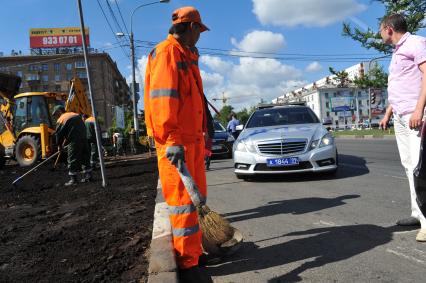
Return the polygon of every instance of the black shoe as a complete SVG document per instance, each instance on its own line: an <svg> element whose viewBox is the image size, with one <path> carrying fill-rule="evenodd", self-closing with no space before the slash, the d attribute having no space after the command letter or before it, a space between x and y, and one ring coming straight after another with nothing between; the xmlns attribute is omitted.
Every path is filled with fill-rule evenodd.
<svg viewBox="0 0 426 283"><path fill-rule="evenodd" d="M68 186L76 185L77 183L77 177L75 175L71 175L70 178L70 180L63 185Z"/></svg>
<svg viewBox="0 0 426 283"><path fill-rule="evenodd" d="M396 224L400 226L420 226L420 221L417 219L413 217L409 217L397 221Z"/></svg>
<svg viewBox="0 0 426 283"><path fill-rule="evenodd" d="M205 269L198 266L196 266L186 269L179 269L179 282L182 283L213 283L213 281L209 275L207 273Z"/></svg>

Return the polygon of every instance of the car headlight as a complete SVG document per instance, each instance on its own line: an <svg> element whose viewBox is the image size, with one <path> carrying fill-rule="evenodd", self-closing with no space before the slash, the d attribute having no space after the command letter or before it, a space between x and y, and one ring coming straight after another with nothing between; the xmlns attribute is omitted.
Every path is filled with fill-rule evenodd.
<svg viewBox="0 0 426 283"><path fill-rule="evenodd" d="M247 151L245 144L242 142L237 142L239 143L234 143L234 151L248 152Z"/></svg>
<svg viewBox="0 0 426 283"><path fill-rule="evenodd" d="M320 148L326 146L334 144L334 137L329 133L327 133L327 134L323 136L319 145Z"/></svg>
<svg viewBox="0 0 426 283"><path fill-rule="evenodd" d="M243 152L247 152L256 153L256 150L254 145L250 143L246 143L242 141L238 141L240 142L234 143L234 150Z"/></svg>
<svg viewBox="0 0 426 283"><path fill-rule="evenodd" d="M227 140L227 142L234 142L235 140L235 139L232 135L228 135Z"/></svg>

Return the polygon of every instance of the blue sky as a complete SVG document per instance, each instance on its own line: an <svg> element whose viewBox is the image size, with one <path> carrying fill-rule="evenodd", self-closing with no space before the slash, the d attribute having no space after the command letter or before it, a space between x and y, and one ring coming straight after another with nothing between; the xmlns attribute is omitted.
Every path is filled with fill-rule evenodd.
<svg viewBox="0 0 426 283"><path fill-rule="evenodd" d="M229 98L228 103L238 109L256 104L261 98L269 100L303 84L319 79L329 74L328 67L343 69L355 64L358 57L371 58L381 55L373 50L365 50L356 42L341 36L342 22L347 21L362 28L371 27L377 30L377 18L382 17L384 6L368 0L172 0L166 4L157 4L141 8L135 14L133 21L133 30L137 41L138 79L143 75L146 58L151 43L159 42L165 38L170 24L172 11L178 7L190 5L196 7L201 13L203 21L211 30L202 34L198 46L202 55L200 62L207 98L213 99L224 95ZM17 1L2 1L2 18L3 26L0 32L2 42L0 49L6 56L13 49L29 54L29 28L80 26L76 1L70 0L19 0ZM90 28L91 47L107 50L125 77L130 77L129 47L121 38L121 49L99 6L99 1L114 31L119 32L106 3L109 2L123 30L123 24L117 8L117 2L129 30L131 11L140 4L155 2L152 0L82 0L86 26ZM340 62L328 62L323 59L325 54L331 59L342 58ZM250 54L265 57L274 57L258 59L249 58ZM220 108L223 102L216 100L215 105Z"/></svg>

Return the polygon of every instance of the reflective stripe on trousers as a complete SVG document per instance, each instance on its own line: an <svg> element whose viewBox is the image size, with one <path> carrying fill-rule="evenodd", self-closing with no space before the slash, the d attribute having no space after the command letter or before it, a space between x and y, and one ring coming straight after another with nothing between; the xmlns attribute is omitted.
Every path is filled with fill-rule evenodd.
<svg viewBox="0 0 426 283"><path fill-rule="evenodd" d="M177 263L180 268L188 268L198 265L198 259L202 252L201 241L201 232L198 221L198 215L194 206L180 178L176 169L165 156L166 147L156 143L157 148L158 164L160 179L163 195L169 207L169 215L172 228L173 239L173 243L177 258ZM204 142L196 144L185 145L185 159L188 169L198 186L202 195L206 198L206 179L204 165Z"/></svg>

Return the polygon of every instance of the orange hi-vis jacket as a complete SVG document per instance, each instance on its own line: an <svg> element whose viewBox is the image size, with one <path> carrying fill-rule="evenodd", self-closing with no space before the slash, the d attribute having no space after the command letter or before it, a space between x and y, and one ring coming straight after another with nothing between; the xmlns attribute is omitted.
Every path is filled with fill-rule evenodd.
<svg viewBox="0 0 426 283"><path fill-rule="evenodd" d="M156 142L163 145L182 145L188 143L195 143L202 140L206 125L204 98L201 78L198 66L198 52L195 50L190 50L181 46L177 40L170 34L167 39L159 44L149 55L145 78L144 101L146 123L148 135L154 137Z"/></svg>

